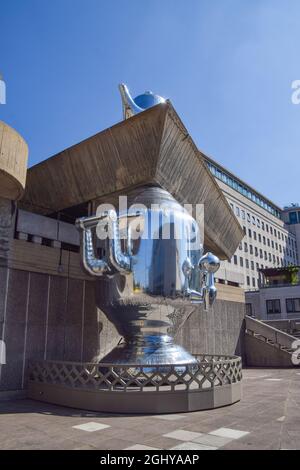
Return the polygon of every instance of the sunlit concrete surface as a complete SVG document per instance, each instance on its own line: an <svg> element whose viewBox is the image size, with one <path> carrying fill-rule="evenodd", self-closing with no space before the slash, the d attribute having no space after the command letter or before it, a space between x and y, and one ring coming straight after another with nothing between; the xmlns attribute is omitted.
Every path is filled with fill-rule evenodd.
<svg viewBox="0 0 300 470"><path fill-rule="evenodd" d="M174 415L113 415L83 411L26 400L4 401L0 402L0 449L91 449L106 450L129 449L187 449L194 450L243 449L300 449L300 380L299 369L248 369L244 371L242 401L227 407L201 412Z"/></svg>

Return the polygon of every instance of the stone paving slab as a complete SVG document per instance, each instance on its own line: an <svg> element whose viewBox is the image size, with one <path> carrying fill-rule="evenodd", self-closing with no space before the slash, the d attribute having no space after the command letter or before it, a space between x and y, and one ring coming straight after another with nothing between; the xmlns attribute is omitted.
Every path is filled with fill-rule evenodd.
<svg viewBox="0 0 300 470"><path fill-rule="evenodd" d="M300 380L299 369L244 369L243 394L242 401L233 405L217 409L176 415L120 415L72 409L26 399L0 402L0 449L59 449L89 450L155 449L215 449L300 449Z"/></svg>

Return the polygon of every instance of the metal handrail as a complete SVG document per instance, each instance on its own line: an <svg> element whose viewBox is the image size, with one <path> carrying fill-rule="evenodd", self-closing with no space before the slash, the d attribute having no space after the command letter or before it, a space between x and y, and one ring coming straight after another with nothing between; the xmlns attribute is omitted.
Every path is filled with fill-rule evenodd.
<svg viewBox="0 0 300 470"><path fill-rule="evenodd" d="M246 323L246 330L251 332L257 335L263 336L266 340L271 341L283 348L291 349L292 345L296 338L293 336L269 325L259 320L247 316L245 317Z"/></svg>

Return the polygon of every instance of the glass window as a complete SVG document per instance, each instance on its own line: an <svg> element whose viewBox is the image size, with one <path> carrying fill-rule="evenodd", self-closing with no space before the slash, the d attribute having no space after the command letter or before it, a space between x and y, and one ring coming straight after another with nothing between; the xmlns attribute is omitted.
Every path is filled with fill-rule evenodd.
<svg viewBox="0 0 300 470"><path fill-rule="evenodd" d="M289 212L289 223L292 224L296 224L297 222L297 212Z"/></svg>
<svg viewBox="0 0 300 470"><path fill-rule="evenodd" d="M268 300L266 301L267 313L270 314L274 314L281 313L281 308L280 299L271 299L273 300Z"/></svg>
<svg viewBox="0 0 300 470"><path fill-rule="evenodd" d="M245 260L246 266L246 268L249 269L249 260L247 259Z"/></svg>
<svg viewBox="0 0 300 470"><path fill-rule="evenodd" d="M262 230L264 230L265 226L264 227L264 222L262 221L261 227L262 225Z"/></svg>
<svg viewBox="0 0 300 470"><path fill-rule="evenodd" d="M246 315L248 316L252 316L252 305L251 303L247 303L245 304L246 310Z"/></svg>
<svg viewBox="0 0 300 470"><path fill-rule="evenodd" d="M252 286L255 287L256 285L256 281L254 277L252 277Z"/></svg>
<svg viewBox="0 0 300 470"><path fill-rule="evenodd" d="M237 255L234 255L234 264L237 265Z"/></svg>
<svg viewBox="0 0 300 470"><path fill-rule="evenodd" d="M258 239L261 244L261 234L258 234Z"/></svg>
<svg viewBox="0 0 300 470"><path fill-rule="evenodd" d="M240 257L240 266L243 267L243 259L244 258Z"/></svg>
<svg viewBox="0 0 300 470"><path fill-rule="evenodd" d="M248 246L246 242L244 242L244 251L247 252L248 252Z"/></svg>
<svg viewBox="0 0 300 470"><path fill-rule="evenodd" d="M252 224L255 225L256 223L256 219L253 215L252 217Z"/></svg>
<svg viewBox="0 0 300 470"><path fill-rule="evenodd" d="M250 278L251 277L247 276L247 285L250 286Z"/></svg>
<svg viewBox="0 0 300 470"><path fill-rule="evenodd" d="M239 218L240 214L240 210L238 206L236 206L236 216L238 216Z"/></svg>
<svg viewBox="0 0 300 470"><path fill-rule="evenodd" d="M288 313L300 312L300 298L287 298L286 301L286 308Z"/></svg>
<svg viewBox="0 0 300 470"><path fill-rule="evenodd" d="M250 254L253 254L253 245L250 244L249 246L250 252Z"/></svg>
<svg viewBox="0 0 300 470"><path fill-rule="evenodd" d="M251 261L251 269L254 270L254 261Z"/></svg>
<svg viewBox="0 0 300 470"><path fill-rule="evenodd" d="M248 229L248 234L249 238L252 238L252 234L251 229Z"/></svg>
<svg viewBox="0 0 300 470"><path fill-rule="evenodd" d="M251 217L249 213L247 213L247 220L250 224L251 221Z"/></svg>
<svg viewBox="0 0 300 470"><path fill-rule="evenodd" d="M255 231L253 231L253 236L254 240L257 240L257 235Z"/></svg>
<svg viewBox="0 0 300 470"><path fill-rule="evenodd" d="M241 216L244 221L245 219L245 211L243 210L241 210Z"/></svg>

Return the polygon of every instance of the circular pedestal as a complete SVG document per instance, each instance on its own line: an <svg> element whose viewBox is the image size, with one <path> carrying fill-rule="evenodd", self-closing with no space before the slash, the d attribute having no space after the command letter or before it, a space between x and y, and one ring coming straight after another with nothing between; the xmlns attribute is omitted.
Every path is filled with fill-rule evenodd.
<svg viewBox="0 0 300 470"><path fill-rule="evenodd" d="M196 355L197 364L170 364L168 371L166 365L152 365L149 371L149 364L123 365L42 361L30 363L29 384L28 394L30 398L65 406L103 412L124 413L167 413L184 412L209 409L232 404L240 400L242 372L240 356L224 356Z"/></svg>

